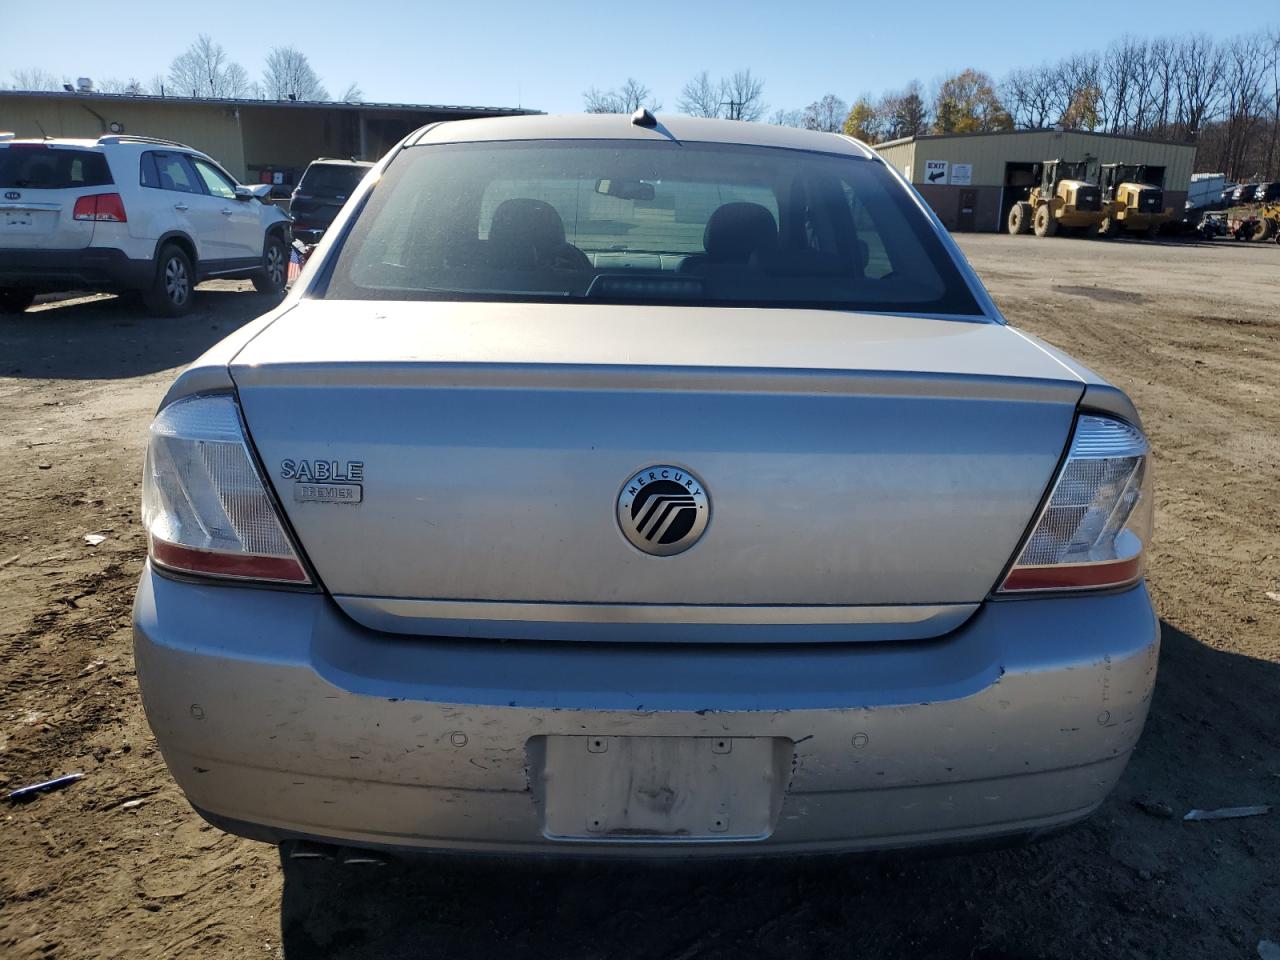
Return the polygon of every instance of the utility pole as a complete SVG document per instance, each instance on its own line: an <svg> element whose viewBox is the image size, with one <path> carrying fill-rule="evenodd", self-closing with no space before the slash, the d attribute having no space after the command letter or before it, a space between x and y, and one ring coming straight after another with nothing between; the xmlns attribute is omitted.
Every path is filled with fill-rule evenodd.
<svg viewBox="0 0 1280 960"><path fill-rule="evenodd" d="M731 100L723 101L718 105L728 107L728 113L727 118L734 120L742 120L742 111L745 105L745 101Z"/></svg>

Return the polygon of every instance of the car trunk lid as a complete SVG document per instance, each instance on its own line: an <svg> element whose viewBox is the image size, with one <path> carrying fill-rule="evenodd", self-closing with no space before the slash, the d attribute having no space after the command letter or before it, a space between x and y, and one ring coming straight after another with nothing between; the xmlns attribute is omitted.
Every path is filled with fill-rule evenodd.
<svg viewBox="0 0 1280 960"><path fill-rule="evenodd" d="M1043 349L998 324L818 311L580 305L304 302L249 344L231 365L248 426L286 512L320 578L352 615L373 627L413 632L510 636L544 633L625 639L895 638L933 635L953 626L985 597L1011 557L1058 465L1082 389L1079 379ZM631 545L619 527L618 499L637 472L670 464L704 484L710 519L700 541L676 556L654 556Z"/></svg>

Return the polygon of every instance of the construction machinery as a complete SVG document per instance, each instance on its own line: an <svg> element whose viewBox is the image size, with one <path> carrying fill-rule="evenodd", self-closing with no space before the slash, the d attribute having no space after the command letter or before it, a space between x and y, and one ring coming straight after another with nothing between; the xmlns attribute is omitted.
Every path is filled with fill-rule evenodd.
<svg viewBox="0 0 1280 960"><path fill-rule="evenodd" d="M1264 241L1273 239L1280 243L1280 203L1264 203L1245 207L1234 207L1226 211L1225 216L1228 232L1238 240L1255 241Z"/></svg>
<svg viewBox="0 0 1280 960"><path fill-rule="evenodd" d="M1032 189L1027 199L1014 204L1009 213L1007 222L1008 232L1015 235L1033 231L1037 237L1053 236L1060 228L1074 233L1095 229L1106 215L1103 208L1100 188L1091 172L1097 167L1092 157L1078 161L1050 160L1038 165L1038 185Z"/></svg>
<svg viewBox="0 0 1280 960"><path fill-rule="evenodd" d="M1142 235L1147 239L1154 239L1162 225L1173 220L1174 210L1164 206L1164 190L1149 176L1147 166L1139 164L1110 163L1101 165L1099 179L1104 217L1098 227L1098 236L1113 237L1123 232Z"/></svg>

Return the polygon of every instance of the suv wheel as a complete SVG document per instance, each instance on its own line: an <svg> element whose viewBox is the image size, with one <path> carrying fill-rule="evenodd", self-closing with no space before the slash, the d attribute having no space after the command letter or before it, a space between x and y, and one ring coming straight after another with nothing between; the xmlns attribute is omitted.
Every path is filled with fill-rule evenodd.
<svg viewBox="0 0 1280 960"><path fill-rule="evenodd" d="M193 297L194 274L189 257L177 245L165 245L157 258L156 272L152 287L144 292L143 299L149 311L155 315L174 317L185 314L191 309Z"/></svg>
<svg viewBox="0 0 1280 960"><path fill-rule="evenodd" d="M34 302L35 292L23 289L0 289L0 314L18 314L26 310Z"/></svg>
<svg viewBox="0 0 1280 960"><path fill-rule="evenodd" d="M281 293L286 285L288 266L288 254L283 240L275 233L267 237L264 253L263 268L252 276L253 285L259 293Z"/></svg>

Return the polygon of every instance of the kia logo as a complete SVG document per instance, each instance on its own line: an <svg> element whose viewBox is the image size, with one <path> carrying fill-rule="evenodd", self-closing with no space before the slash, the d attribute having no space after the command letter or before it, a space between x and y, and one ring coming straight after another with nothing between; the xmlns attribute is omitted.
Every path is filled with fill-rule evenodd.
<svg viewBox="0 0 1280 960"><path fill-rule="evenodd" d="M5 199L10 200L18 200L21 198L21 194L17 191L8 191L5 195Z"/></svg>

